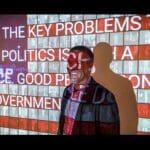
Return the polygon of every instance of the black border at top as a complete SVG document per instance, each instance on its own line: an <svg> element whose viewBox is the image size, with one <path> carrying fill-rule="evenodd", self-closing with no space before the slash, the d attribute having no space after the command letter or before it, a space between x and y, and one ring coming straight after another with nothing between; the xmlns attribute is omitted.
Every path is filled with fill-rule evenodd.
<svg viewBox="0 0 150 150"><path fill-rule="evenodd" d="M127 14L133 14L131 13L138 14L149 14L150 12L149 5L150 7L150 1L148 0L14 0L10 1L2 0L0 3L1 3L0 7L0 13L3 14L49 14L53 13L62 14L68 13L71 14L78 13L95 14L103 14L107 13L116 14L122 14L120 13Z"/></svg>

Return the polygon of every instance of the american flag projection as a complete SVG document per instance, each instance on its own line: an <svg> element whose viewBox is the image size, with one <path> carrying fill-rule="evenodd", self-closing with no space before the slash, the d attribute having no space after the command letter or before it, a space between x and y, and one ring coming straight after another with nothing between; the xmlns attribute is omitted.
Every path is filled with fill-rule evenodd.
<svg viewBox="0 0 150 150"><path fill-rule="evenodd" d="M103 14L96 15L68 14L59 15L55 14L41 15L31 14L29 15L0 15L0 134L5 134L9 135L13 134L18 135L25 134L50 134L54 135L57 133L58 125L58 120L60 112L62 94L65 87L70 83L66 68L67 63L66 62L68 54L70 48L76 45L86 45L93 49L96 44L100 42L108 42L113 48L113 61L110 68L116 73L123 75L130 80L133 86L136 97L139 117L138 129L137 134L150 134L150 15L128 14L127 15Z"/></svg>

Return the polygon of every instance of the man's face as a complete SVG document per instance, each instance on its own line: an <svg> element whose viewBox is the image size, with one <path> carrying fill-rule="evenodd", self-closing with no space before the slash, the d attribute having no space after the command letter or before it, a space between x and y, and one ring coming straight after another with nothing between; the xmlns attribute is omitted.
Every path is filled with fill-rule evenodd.
<svg viewBox="0 0 150 150"><path fill-rule="evenodd" d="M90 58L89 58L88 54L84 53L86 52L74 51L76 52L71 52L68 58L68 64L67 68L70 76L71 82L77 84L84 84L84 81L85 83L88 79L90 75L90 70L93 64L90 62Z"/></svg>

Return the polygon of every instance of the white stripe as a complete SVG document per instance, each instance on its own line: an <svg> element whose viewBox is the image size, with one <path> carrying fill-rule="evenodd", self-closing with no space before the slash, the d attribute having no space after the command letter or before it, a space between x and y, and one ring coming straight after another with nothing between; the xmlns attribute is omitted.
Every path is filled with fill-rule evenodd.
<svg viewBox="0 0 150 150"><path fill-rule="evenodd" d="M9 94L17 95L18 93L18 84L9 84Z"/></svg>
<svg viewBox="0 0 150 150"><path fill-rule="evenodd" d="M114 18L118 17L125 16L127 15L118 14L114 14L109 16L111 17L109 18L116 17Z"/></svg>
<svg viewBox="0 0 150 150"><path fill-rule="evenodd" d="M143 118L139 118L138 127L138 131L146 132L150 132L150 119L146 118L148 119Z"/></svg>
<svg viewBox="0 0 150 150"><path fill-rule="evenodd" d="M39 109L38 111L39 119L42 120L48 120L48 114L49 110Z"/></svg>
<svg viewBox="0 0 150 150"><path fill-rule="evenodd" d="M49 92L48 93L50 97L59 97L59 86L49 86Z"/></svg>
<svg viewBox="0 0 150 150"><path fill-rule="evenodd" d="M31 73L36 72L37 72L37 62L28 62L28 72L33 72Z"/></svg>
<svg viewBox="0 0 150 150"><path fill-rule="evenodd" d="M27 135L29 131L30 132L31 131L25 130L20 130L19 128L19 133L17 134L22 135Z"/></svg>
<svg viewBox="0 0 150 150"><path fill-rule="evenodd" d="M48 61L44 62L38 61L37 64L38 67L36 72L41 73L48 73Z"/></svg>
<svg viewBox="0 0 150 150"><path fill-rule="evenodd" d="M131 31L129 32L124 32L124 45L138 45L138 41L139 33L138 31Z"/></svg>
<svg viewBox="0 0 150 150"><path fill-rule="evenodd" d="M112 46L123 45L123 32L119 32L115 33L110 33L110 45Z"/></svg>
<svg viewBox="0 0 150 150"><path fill-rule="evenodd" d="M27 15L27 24L37 24L37 15Z"/></svg>
<svg viewBox="0 0 150 150"><path fill-rule="evenodd" d="M8 94L8 85L10 84L0 84L0 94Z"/></svg>
<svg viewBox="0 0 150 150"><path fill-rule="evenodd" d="M59 73L68 73L67 68L67 64L69 64L65 61L60 61L60 69Z"/></svg>
<svg viewBox="0 0 150 150"><path fill-rule="evenodd" d="M27 85L18 85L19 89L19 95L27 95Z"/></svg>
<svg viewBox="0 0 150 150"><path fill-rule="evenodd" d="M38 91L37 95L40 96L48 96L48 86L38 86Z"/></svg>
<svg viewBox="0 0 150 150"><path fill-rule="evenodd" d="M48 47L48 42L49 38L47 37L38 37L38 48L41 49L45 49L43 48ZM48 62L47 61L47 63L48 63ZM48 70L47 69L47 71L48 71Z"/></svg>
<svg viewBox="0 0 150 150"><path fill-rule="evenodd" d="M60 111L58 110L49 110L49 120L52 121L59 121Z"/></svg>
<svg viewBox="0 0 150 150"><path fill-rule="evenodd" d="M123 70L122 72L123 66L122 68L123 64L123 61L112 61L112 63L110 65L111 70L116 73L121 74L122 74Z"/></svg>
<svg viewBox="0 0 150 150"><path fill-rule="evenodd" d="M18 117L19 113L19 108L17 107L9 107L9 113L11 116L12 117Z"/></svg>
<svg viewBox="0 0 150 150"><path fill-rule="evenodd" d="M9 114L9 107L7 106L0 106L0 115L3 116L8 116Z"/></svg>
<svg viewBox="0 0 150 150"><path fill-rule="evenodd" d="M28 85L28 95L33 96L37 96L38 94L37 87L39 86L35 85Z"/></svg>
<svg viewBox="0 0 150 150"><path fill-rule="evenodd" d="M28 118L33 119L38 119L38 109L29 108L28 111L29 113Z"/></svg>
<svg viewBox="0 0 150 150"><path fill-rule="evenodd" d="M150 74L150 60L139 60L139 74Z"/></svg>
<svg viewBox="0 0 150 150"><path fill-rule="evenodd" d="M0 135L9 135L9 132L10 128L8 128L0 127Z"/></svg>
<svg viewBox="0 0 150 150"><path fill-rule="evenodd" d="M18 129L16 129L10 128L9 130L9 134L12 135L18 135L19 133Z"/></svg>
<svg viewBox="0 0 150 150"><path fill-rule="evenodd" d="M138 103L145 103L150 104L150 89L138 89Z"/></svg>
<svg viewBox="0 0 150 150"><path fill-rule="evenodd" d="M137 74L137 69L138 71L137 64L137 60L128 61L130 60L126 61L124 61L123 65L124 63L124 68L123 66L124 69L123 74Z"/></svg>
<svg viewBox="0 0 150 150"><path fill-rule="evenodd" d="M37 49L37 38L27 38L27 45L28 49Z"/></svg>
<svg viewBox="0 0 150 150"><path fill-rule="evenodd" d="M28 118L28 108L20 107L19 108L19 118Z"/></svg>
<svg viewBox="0 0 150 150"><path fill-rule="evenodd" d="M140 33L139 39L140 37L140 43L138 43L142 45L143 44L150 44L150 30L140 30L142 31L139 31Z"/></svg>
<svg viewBox="0 0 150 150"><path fill-rule="evenodd" d="M96 43L101 42L105 42L109 43L109 33L99 33L101 34L97 34L96 41Z"/></svg>
<svg viewBox="0 0 150 150"><path fill-rule="evenodd" d="M28 108L16 107L4 106L0 106L0 115L3 116L15 117L30 119L44 120L47 121L57 121L55 122L59 121L60 111L58 110L52 110L40 109Z"/></svg>

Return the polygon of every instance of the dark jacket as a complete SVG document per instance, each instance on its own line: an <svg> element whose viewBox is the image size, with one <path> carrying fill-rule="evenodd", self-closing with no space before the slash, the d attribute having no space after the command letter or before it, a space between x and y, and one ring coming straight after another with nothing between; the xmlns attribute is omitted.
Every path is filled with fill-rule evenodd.
<svg viewBox="0 0 150 150"><path fill-rule="evenodd" d="M64 134L64 130L67 125L63 123L65 119L72 119L74 122L71 135L86 135L107 134L112 134L119 135L120 133L120 120L119 115L118 108L114 95L104 87L98 83L91 77L91 79L88 85L85 89L82 95L80 103L79 101L75 101L74 103L78 104L77 110L75 115L71 115L71 113L68 113L68 115L66 115L66 111L68 103L72 101L71 96L71 92L72 84L66 87L63 94L61 107L60 118L59 122L58 135L62 135Z"/></svg>

